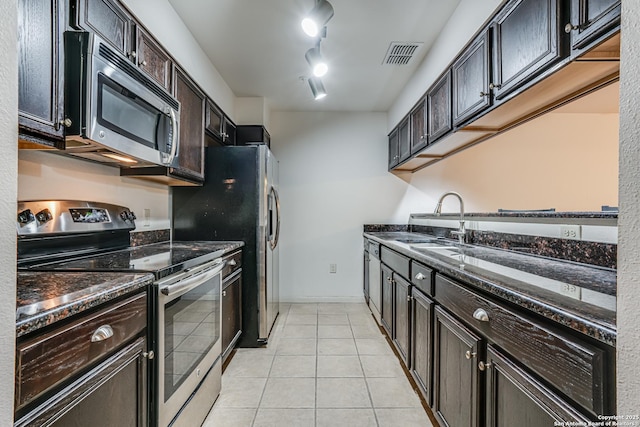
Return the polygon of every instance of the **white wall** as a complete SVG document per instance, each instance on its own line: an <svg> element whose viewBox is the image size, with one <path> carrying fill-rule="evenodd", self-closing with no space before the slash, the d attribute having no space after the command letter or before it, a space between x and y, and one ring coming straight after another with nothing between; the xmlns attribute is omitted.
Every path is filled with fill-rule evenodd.
<svg viewBox="0 0 640 427"><path fill-rule="evenodd" d="M0 268L3 278L0 284L0 425L5 426L13 425L13 413L15 332L16 288L16 231L15 227L16 209L17 167L17 141L18 111L17 74L18 67L17 54L17 0L3 0L0 4L0 49L2 56L0 63L0 149L2 153L0 160L0 229Z"/></svg>
<svg viewBox="0 0 640 427"><path fill-rule="evenodd" d="M408 176L410 187L404 200L404 206L412 212L432 212L440 195L447 191L456 191L462 194L467 212L490 212L499 209L531 209L554 208L558 211L599 211L602 205L618 206L618 114L555 114L548 114L465 150ZM458 202L454 199L446 199L442 212L458 212Z"/></svg>
<svg viewBox="0 0 640 427"><path fill-rule="evenodd" d="M154 36L170 53L208 95L229 116L234 119L234 107L235 97L230 88L222 78L193 36L167 0L121 0L130 10L147 28Z"/></svg>
<svg viewBox="0 0 640 427"><path fill-rule="evenodd" d="M386 172L387 155L386 140L386 115L382 113L361 113L273 112L271 116L272 149L280 164L280 193L282 212L280 267L280 293L282 301L345 301L362 299L362 224L395 221L406 224L407 215L395 212L407 186L402 180ZM329 274L329 263L338 263L336 274Z"/></svg>
<svg viewBox="0 0 640 427"><path fill-rule="evenodd" d="M457 8L425 57L423 61L390 109L388 116L388 131L394 128L412 107L453 60L456 56L475 33L493 13L504 0L461 0Z"/></svg>
<svg viewBox="0 0 640 427"><path fill-rule="evenodd" d="M135 212L138 218L136 231L163 229L169 228L169 186L133 178L119 177L121 171L117 168L66 157L47 152L31 150L20 150L18 157L19 178L18 183L18 200L57 199L68 199L97 201L127 206ZM150 209L150 225L146 225L143 217L144 209Z"/></svg>
<svg viewBox="0 0 640 427"><path fill-rule="evenodd" d="M617 322L618 328L617 351L617 383L618 415L638 415L640 411L640 365L637 358L640 353L640 291L637 286L640 273L640 195L638 188L640 181L640 122L637 115L640 110L640 87L637 80L640 75L640 0L624 0L622 4L621 88L620 94L620 205L618 247Z"/></svg>

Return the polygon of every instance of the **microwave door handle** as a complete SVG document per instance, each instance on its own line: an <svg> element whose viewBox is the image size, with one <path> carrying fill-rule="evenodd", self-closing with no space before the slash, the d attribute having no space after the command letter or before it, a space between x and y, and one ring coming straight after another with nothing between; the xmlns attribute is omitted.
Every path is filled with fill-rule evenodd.
<svg viewBox="0 0 640 427"><path fill-rule="evenodd" d="M179 134L178 123L174 110L170 108L170 114L172 125L172 135L171 150L169 158L167 160L166 164L172 164L177 152L179 143L178 134Z"/></svg>

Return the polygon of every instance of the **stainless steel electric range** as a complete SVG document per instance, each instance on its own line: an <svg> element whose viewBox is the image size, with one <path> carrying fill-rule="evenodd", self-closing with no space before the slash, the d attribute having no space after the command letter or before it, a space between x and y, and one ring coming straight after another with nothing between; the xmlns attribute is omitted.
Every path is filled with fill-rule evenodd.
<svg viewBox="0 0 640 427"><path fill-rule="evenodd" d="M203 421L220 391L221 375L221 273L224 266L221 255L240 246L243 242L167 242L138 246L130 246L130 231L135 230L135 215L129 208L103 203L67 200L63 201L27 201L18 203L18 269L32 271L121 272L146 272L154 274L155 280L149 291L148 347L153 351L150 363L150 386L149 419L151 425L196 425L198 419Z"/></svg>

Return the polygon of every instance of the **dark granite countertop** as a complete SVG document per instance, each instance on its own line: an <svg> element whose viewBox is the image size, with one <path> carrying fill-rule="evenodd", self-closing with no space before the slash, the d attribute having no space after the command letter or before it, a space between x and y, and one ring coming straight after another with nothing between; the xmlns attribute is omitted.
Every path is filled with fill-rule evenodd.
<svg viewBox="0 0 640 427"><path fill-rule="evenodd" d="M153 282L153 274L137 273L74 272L32 272L18 271L17 280L16 336L19 337L119 297L139 289L145 288Z"/></svg>
<svg viewBox="0 0 640 427"><path fill-rule="evenodd" d="M365 236L454 278L488 293L610 345L616 346L616 314L615 310L616 270L519 253L512 251L476 245L459 246L456 242L448 240L440 241L451 249L444 248L435 250L420 249L419 244L405 241L436 237L417 233L397 231L393 232L366 232Z"/></svg>
<svg viewBox="0 0 640 427"><path fill-rule="evenodd" d="M514 211L492 212L481 213L476 212L470 213L465 212L464 217L484 217L507 218L575 218L588 219L592 218L611 219L618 219L618 211L576 211L560 212L544 210L534 211ZM422 214L412 214L412 216L441 218L444 217L459 218L460 213L443 213L439 214L431 213L426 213Z"/></svg>

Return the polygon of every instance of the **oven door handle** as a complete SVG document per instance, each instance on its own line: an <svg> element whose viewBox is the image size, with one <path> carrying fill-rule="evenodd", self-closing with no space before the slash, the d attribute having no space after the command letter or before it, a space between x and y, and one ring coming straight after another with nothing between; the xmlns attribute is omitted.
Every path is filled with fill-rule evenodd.
<svg viewBox="0 0 640 427"><path fill-rule="evenodd" d="M225 261L208 270L202 272L184 280L180 280L174 284L162 287L160 291L163 295L168 296L185 293L201 285L220 273L225 265Z"/></svg>

